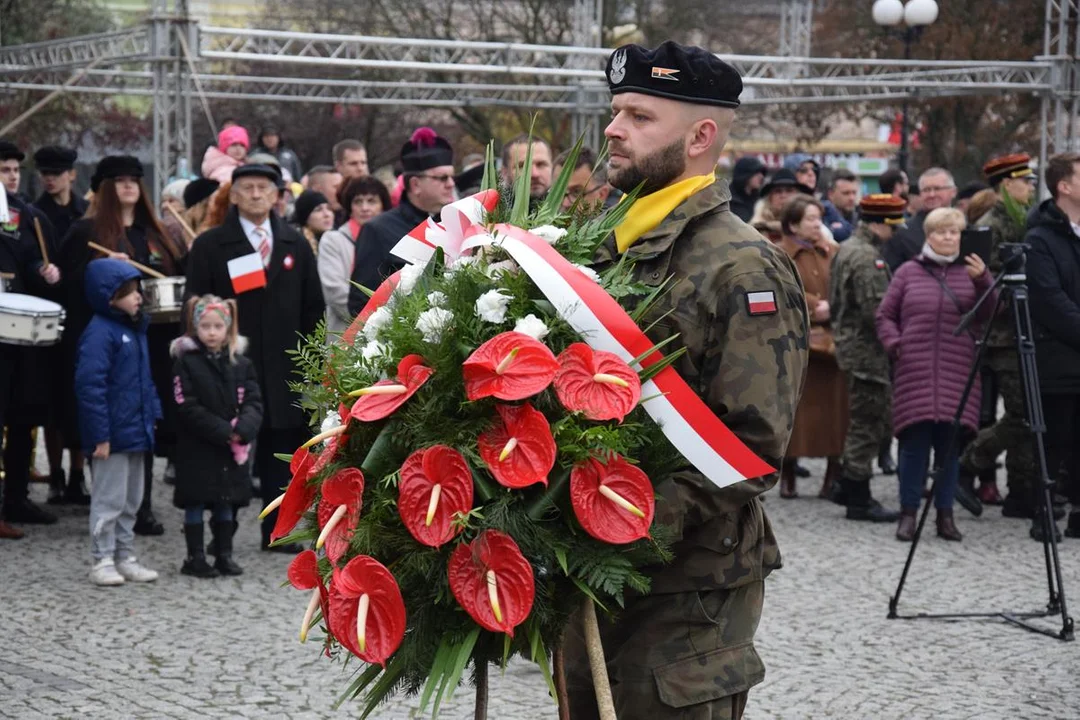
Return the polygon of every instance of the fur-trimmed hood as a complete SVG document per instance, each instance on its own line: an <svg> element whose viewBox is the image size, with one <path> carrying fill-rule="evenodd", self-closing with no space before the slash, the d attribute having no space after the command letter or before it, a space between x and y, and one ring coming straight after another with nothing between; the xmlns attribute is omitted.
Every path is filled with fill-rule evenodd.
<svg viewBox="0 0 1080 720"><path fill-rule="evenodd" d="M170 344L170 357L177 358L190 352L201 351L203 347L196 338L189 335L183 335L173 340ZM235 349L235 354L245 354L248 347L248 339L244 336L238 336Z"/></svg>

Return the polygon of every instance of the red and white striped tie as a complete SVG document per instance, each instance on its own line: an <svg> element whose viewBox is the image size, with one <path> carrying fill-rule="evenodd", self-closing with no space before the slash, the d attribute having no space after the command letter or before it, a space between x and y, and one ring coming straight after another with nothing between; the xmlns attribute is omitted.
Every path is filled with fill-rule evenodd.
<svg viewBox="0 0 1080 720"><path fill-rule="evenodd" d="M269 266L271 250L268 234L264 228L260 227L255 227L254 232L259 239L258 250L264 268Z"/></svg>

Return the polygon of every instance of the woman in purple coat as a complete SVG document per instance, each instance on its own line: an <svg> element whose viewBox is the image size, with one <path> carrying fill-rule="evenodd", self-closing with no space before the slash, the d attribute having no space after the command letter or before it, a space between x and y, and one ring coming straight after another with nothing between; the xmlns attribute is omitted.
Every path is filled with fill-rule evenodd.
<svg viewBox="0 0 1080 720"><path fill-rule="evenodd" d="M945 458L951 434L951 425L976 354L977 326L957 336L952 333L993 281L982 260L975 254L959 259L960 235L966 223L962 210L942 207L931 212L924 221L926 240L920 255L904 263L896 272L876 315L877 334L894 364L893 395L893 427L900 444L898 471L902 511L896 535L899 540L911 541L914 535L917 511L927 476L930 452L933 447L936 465L945 469L936 487L937 536L958 542L963 538L955 526L952 509L958 481L957 447ZM961 424L973 432L977 430L980 392L978 376L962 413ZM996 302L991 297L980 307L979 322L988 321Z"/></svg>

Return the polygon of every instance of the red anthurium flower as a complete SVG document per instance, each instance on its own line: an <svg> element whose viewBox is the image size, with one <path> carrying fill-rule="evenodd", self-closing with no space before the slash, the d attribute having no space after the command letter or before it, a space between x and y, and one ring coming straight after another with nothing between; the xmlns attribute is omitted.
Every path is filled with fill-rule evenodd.
<svg viewBox="0 0 1080 720"><path fill-rule="evenodd" d="M523 488L538 482L547 483L547 475L553 467L556 457L556 445L548 422L544 415L527 403L520 406L498 405L496 409L501 419L494 427L479 436L478 441L480 455L498 482L505 487L516 489Z"/></svg>
<svg viewBox="0 0 1080 720"><path fill-rule="evenodd" d="M438 547L452 539L460 530L452 525L455 513L467 513L473 508L473 478L467 463L459 452L445 445L438 445L411 453L400 470L398 509L404 525L418 542L433 547Z"/></svg>
<svg viewBox="0 0 1080 720"><path fill-rule="evenodd" d="M559 366L551 350L541 342L529 336L515 332L504 332L486 342L474 351L463 365L466 394L471 401L491 396L504 400L521 400L540 392L550 384Z"/></svg>
<svg viewBox="0 0 1080 720"><path fill-rule="evenodd" d="M415 353L402 358L398 366L398 374L396 379L379 381L375 385L351 392L350 396L359 398L353 405L349 414L359 421L370 422L386 418L418 391L434 372L432 368L425 366L423 358Z"/></svg>
<svg viewBox="0 0 1080 720"><path fill-rule="evenodd" d="M526 619L531 611L535 595L534 570L510 536L496 530L485 530L471 543L461 543L452 553L448 567L448 578L454 597L476 623L488 630L513 635L514 628Z"/></svg>
<svg viewBox="0 0 1080 720"><path fill-rule="evenodd" d="M359 520L364 489L364 478L362 472L355 468L344 468L324 481L321 487L322 498L317 511L319 524L322 529L316 543L316 549L321 549L325 543L327 556L335 565L348 549L349 534Z"/></svg>
<svg viewBox="0 0 1080 720"><path fill-rule="evenodd" d="M305 550L295 556L288 569L288 578L293 587L299 590L314 590L304 615L300 631L300 642L306 642L309 629L316 609L321 607L323 617L329 624L329 594L319 574L317 556L313 550Z"/></svg>
<svg viewBox="0 0 1080 720"><path fill-rule="evenodd" d="M286 492L266 506L260 516L264 517L280 507L276 523L271 535L271 540L274 541L289 534L312 504L318 489L310 484L310 480L316 459L306 448L300 448L293 454L290 464L292 478Z"/></svg>
<svg viewBox="0 0 1080 720"><path fill-rule="evenodd" d="M644 472L616 455L606 465L594 458L575 466L570 476L570 496L575 515L586 532L596 539L613 544L624 544L648 536L655 509L652 484Z"/></svg>
<svg viewBox="0 0 1080 720"><path fill-rule="evenodd" d="M638 374L624 361L615 354L604 351L595 351L585 343L574 343L559 355L560 368L554 379L555 389L561 403L572 412L582 412L591 420L622 420L639 402L641 395L641 386Z"/></svg>
<svg viewBox="0 0 1080 720"><path fill-rule="evenodd" d="M390 571L375 559L367 556L356 556L341 569L335 569L330 589L330 627L333 634L344 647L365 662L385 666L387 660L399 647L404 636L406 624L405 607L399 587Z"/></svg>

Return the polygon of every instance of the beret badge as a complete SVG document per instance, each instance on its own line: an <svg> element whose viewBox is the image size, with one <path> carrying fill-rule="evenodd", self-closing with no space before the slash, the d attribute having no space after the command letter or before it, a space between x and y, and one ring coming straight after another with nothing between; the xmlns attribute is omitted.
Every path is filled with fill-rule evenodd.
<svg viewBox="0 0 1080 720"><path fill-rule="evenodd" d="M625 50L619 50L613 55L611 63L611 69L609 73L609 79L612 84L616 85L622 82L626 74L627 55Z"/></svg>

